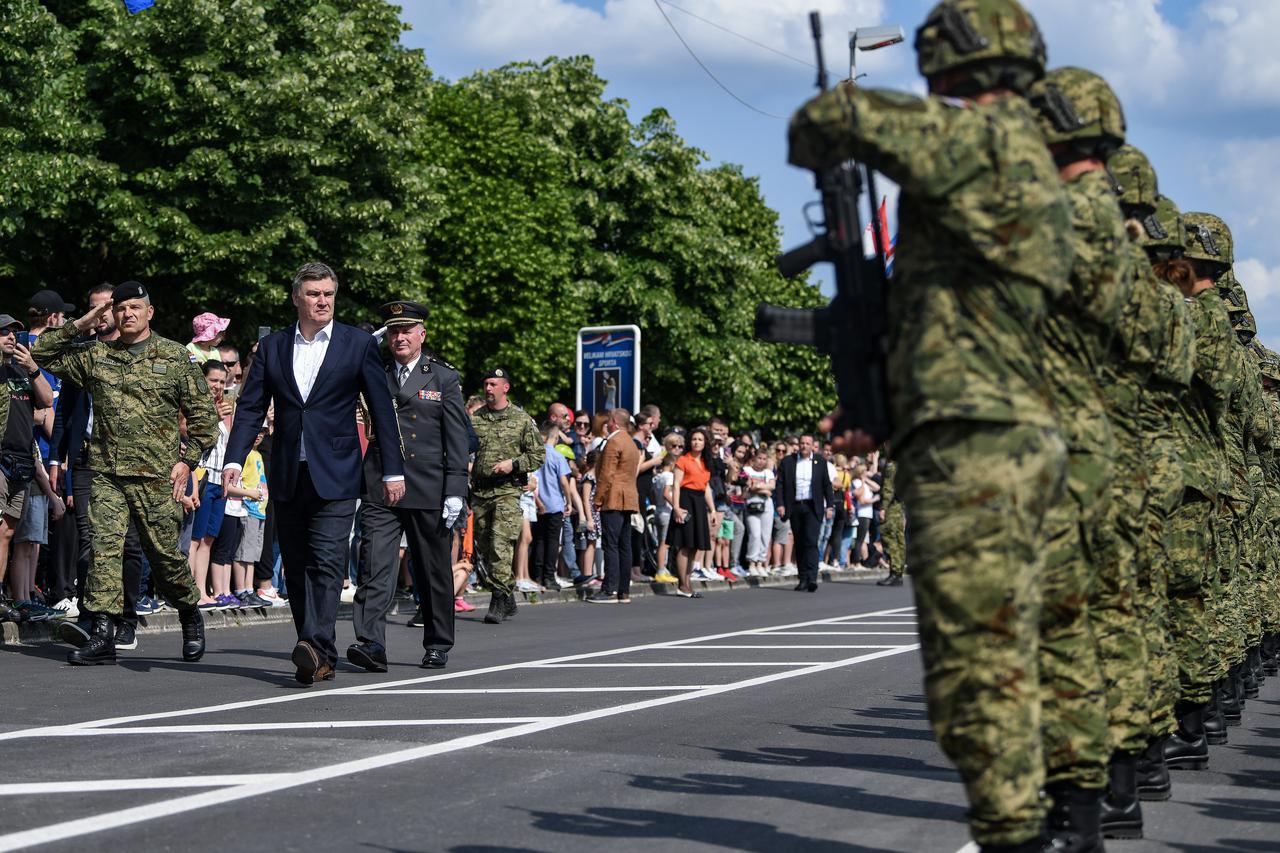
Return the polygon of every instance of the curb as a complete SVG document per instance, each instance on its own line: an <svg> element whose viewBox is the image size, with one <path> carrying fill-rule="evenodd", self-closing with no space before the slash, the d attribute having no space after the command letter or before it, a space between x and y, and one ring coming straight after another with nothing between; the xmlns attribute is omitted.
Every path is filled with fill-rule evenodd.
<svg viewBox="0 0 1280 853"><path fill-rule="evenodd" d="M204 612L206 630L243 628L292 622L291 609L286 607L214 611ZM3 623L0 627L0 646L24 646L60 642L53 633L61 620L35 623ZM793 586L795 582L792 577L772 579L747 578L733 584L723 581L693 581L693 586L701 592L733 591L746 589L781 588ZM541 593L518 593L520 605L537 606L552 604L581 603L586 591L569 588ZM180 624L176 611L169 610L138 617L137 634L152 634L180 632ZM858 569L837 572L819 571L823 582L845 582L882 576L882 569ZM633 599L649 597L674 597L674 586L670 584L632 582L631 595ZM388 616L411 615L417 610L411 599L396 597ZM487 608L490 595L486 593L464 595L464 599L479 609ZM338 620L351 619L352 605L344 603L339 605Z"/></svg>

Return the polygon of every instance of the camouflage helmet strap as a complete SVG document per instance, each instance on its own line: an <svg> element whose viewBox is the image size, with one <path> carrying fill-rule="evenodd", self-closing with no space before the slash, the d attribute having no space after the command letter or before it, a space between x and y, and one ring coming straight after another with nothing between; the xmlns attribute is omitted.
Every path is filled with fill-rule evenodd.
<svg viewBox="0 0 1280 853"><path fill-rule="evenodd" d="M1147 215L1142 221L1142 225L1150 238L1159 240L1168 238L1168 233L1164 228L1154 213Z"/></svg>
<svg viewBox="0 0 1280 853"><path fill-rule="evenodd" d="M1083 127L1084 123L1071 102L1057 85L1049 83L1044 86L1043 91L1036 93L1031 100L1032 104L1049 118L1057 130L1064 133L1070 133Z"/></svg>
<svg viewBox="0 0 1280 853"><path fill-rule="evenodd" d="M1203 224L1196 223L1188 226L1188 231L1194 234L1206 253L1216 257L1222 255L1209 228Z"/></svg>
<svg viewBox="0 0 1280 853"><path fill-rule="evenodd" d="M991 42L975 29L970 22L958 8L948 4L941 7L941 19L939 23L940 33L950 41L957 52L961 54L969 54L988 48Z"/></svg>

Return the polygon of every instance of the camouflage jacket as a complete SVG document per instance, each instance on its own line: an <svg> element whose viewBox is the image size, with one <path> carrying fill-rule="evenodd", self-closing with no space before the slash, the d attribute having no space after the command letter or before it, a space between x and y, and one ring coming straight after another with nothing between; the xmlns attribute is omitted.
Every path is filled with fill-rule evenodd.
<svg viewBox="0 0 1280 853"><path fill-rule="evenodd" d="M1236 362L1231 356L1236 340L1223 304L1215 292L1211 289L1185 300L1196 331L1194 370L1191 392L1182 398L1179 417L1175 421L1182 444L1183 472L1187 485L1210 497L1226 494L1231 486L1221 423L1228 408L1236 384L1235 375Z"/></svg>
<svg viewBox="0 0 1280 853"><path fill-rule="evenodd" d="M883 462L882 473L882 481L879 495L882 506L886 507L895 502L895 489L896 463L891 460L887 460Z"/></svg>
<svg viewBox="0 0 1280 853"><path fill-rule="evenodd" d="M84 388L93 398L93 432L89 444L89 467L95 471L118 476L168 477L175 463L184 459L192 469L217 440L218 416L207 384L183 345L153 333L138 356L118 341L76 344L74 324L69 323L40 335L33 356L43 368ZM186 451L180 449L179 415L186 416Z"/></svg>
<svg viewBox="0 0 1280 853"><path fill-rule="evenodd" d="M1112 446L1112 431L1099 382L1104 361L1109 357L1108 349L1123 308L1129 300L1134 284L1124 218L1105 172L1085 172L1065 186L1072 210L1072 240L1074 259L1070 277L1070 289L1049 314L1044 322L1045 374L1061 418L1062 433L1070 449L1109 454Z"/></svg>
<svg viewBox="0 0 1280 853"><path fill-rule="evenodd" d="M519 495L529 474L540 468L545 459L545 446L531 417L519 406L510 403L504 409L495 411L486 406L471 416L473 426L479 440L479 448L472 463L471 486L473 496L484 498L502 495ZM513 460L514 465L512 474L503 476L492 474L493 466L506 459Z"/></svg>
<svg viewBox="0 0 1280 853"><path fill-rule="evenodd" d="M808 168L825 168L855 157L884 173L900 185L900 233L893 279L888 292L889 353L888 374L896 442L920 424L939 420L973 420L1057 427L1057 418L1044 376L1040 330L1049 307L1066 293L1072 258L1069 205L1031 109L1025 100L1009 96L987 106L881 90L841 87L810 100L793 118L790 128L790 162Z"/></svg>

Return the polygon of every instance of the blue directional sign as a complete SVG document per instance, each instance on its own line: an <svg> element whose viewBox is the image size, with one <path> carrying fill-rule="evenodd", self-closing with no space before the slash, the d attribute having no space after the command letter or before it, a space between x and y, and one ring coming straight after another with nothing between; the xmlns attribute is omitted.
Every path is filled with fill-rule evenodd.
<svg viewBox="0 0 1280 853"><path fill-rule="evenodd" d="M154 6L154 0L124 0L127 11L132 14L136 14L144 10Z"/></svg>
<svg viewBox="0 0 1280 853"><path fill-rule="evenodd" d="M586 327L579 330L577 338L577 377L576 408L595 414L619 407L629 408L633 414L640 406L641 330L634 325L603 327Z"/></svg>

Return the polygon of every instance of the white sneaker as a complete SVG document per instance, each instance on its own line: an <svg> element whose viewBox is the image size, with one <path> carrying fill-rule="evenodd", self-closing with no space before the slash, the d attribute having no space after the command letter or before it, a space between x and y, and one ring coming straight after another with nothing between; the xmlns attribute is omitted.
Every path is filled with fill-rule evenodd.
<svg viewBox="0 0 1280 853"><path fill-rule="evenodd" d="M255 593L258 597L269 603L271 607L284 607L288 605L288 602L282 598L278 590L273 587L262 590L257 590Z"/></svg>
<svg viewBox="0 0 1280 853"><path fill-rule="evenodd" d="M798 576L798 568L793 564L788 564L783 567L783 577L794 577Z"/></svg>
<svg viewBox="0 0 1280 853"><path fill-rule="evenodd" d="M704 568L700 570L699 580L700 579L707 582L720 581L724 580L722 576L710 569Z"/></svg>
<svg viewBox="0 0 1280 853"><path fill-rule="evenodd" d="M560 589L564 589L573 587L572 581L566 579L556 574L555 578L555 582Z"/></svg>
<svg viewBox="0 0 1280 853"><path fill-rule="evenodd" d="M54 610L61 611L62 615L56 618L73 619L79 617L78 600L76 597L69 597L62 600L53 606Z"/></svg>
<svg viewBox="0 0 1280 853"><path fill-rule="evenodd" d="M541 591L541 587L530 580L524 579L518 579L516 582L516 587L519 591L531 593L536 593Z"/></svg>
<svg viewBox="0 0 1280 853"><path fill-rule="evenodd" d="M341 589L340 602L349 604L353 603L357 588L354 584Z"/></svg>

